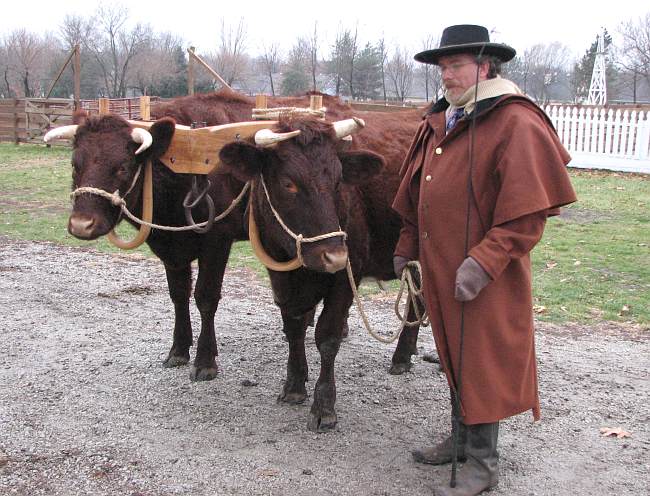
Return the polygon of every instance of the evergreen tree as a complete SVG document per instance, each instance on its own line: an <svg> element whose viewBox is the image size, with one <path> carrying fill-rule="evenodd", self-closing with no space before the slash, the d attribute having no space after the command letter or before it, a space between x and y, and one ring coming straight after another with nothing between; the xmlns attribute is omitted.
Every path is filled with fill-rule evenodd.
<svg viewBox="0 0 650 496"><path fill-rule="evenodd" d="M355 64L354 79L354 86L357 98L364 99L378 99L382 90L382 84L381 65L382 63L380 50L369 43L358 54Z"/></svg>

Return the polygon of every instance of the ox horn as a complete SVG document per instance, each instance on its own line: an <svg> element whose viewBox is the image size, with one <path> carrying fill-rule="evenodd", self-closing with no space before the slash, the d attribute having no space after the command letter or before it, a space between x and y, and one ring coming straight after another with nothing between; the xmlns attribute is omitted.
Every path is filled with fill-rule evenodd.
<svg viewBox="0 0 650 496"><path fill-rule="evenodd" d="M333 122L332 124L336 132L337 138L343 138L352 134L356 132L365 127L365 123L362 118L352 117L354 118Z"/></svg>
<svg viewBox="0 0 650 496"><path fill-rule="evenodd" d="M79 125L65 125L67 126L62 126L52 129L45 134L43 138L44 142L48 142L55 139L71 139L75 134Z"/></svg>
<svg viewBox="0 0 650 496"><path fill-rule="evenodd" d="M132 140L137 143L141 144L139 148L135 152L136 155L142 152L151 146L153 139L151 134L146 130L138 127L132 129L131 136Z"/></svg>
<svg viewBox="0 0 650 496"><path fill-rule="evenodd" d="M296 130L284 133L277 133L269 129L262 129L257 131L255 135L255 144L265 147L293 138L292 137L298 136L301 132L300 130Z"/></svg>

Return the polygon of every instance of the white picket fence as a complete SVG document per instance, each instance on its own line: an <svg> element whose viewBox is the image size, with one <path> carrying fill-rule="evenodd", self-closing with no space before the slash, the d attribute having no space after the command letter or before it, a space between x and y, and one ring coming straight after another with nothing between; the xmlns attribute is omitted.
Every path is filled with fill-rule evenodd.
<svg viewBox="0 0 650 496"><path fill-rule="evenodd" d="M650 112L631 110L617 110L594 107L577 107L548 105L544 109L554 125L563 144L572 156L570 167L605 169L620 171L650 173Z"/></svg>

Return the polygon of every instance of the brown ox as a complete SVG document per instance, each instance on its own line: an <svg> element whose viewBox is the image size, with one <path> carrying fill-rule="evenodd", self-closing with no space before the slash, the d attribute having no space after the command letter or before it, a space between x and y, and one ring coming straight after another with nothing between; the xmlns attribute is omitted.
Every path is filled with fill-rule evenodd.
<svg viewBox="0 0 650 496"><path fill-rule="evenodd" d="M308 428L324 432L336 426L334 362L340 346L343 327L353 296L345 269L345 253L349 256L356 284L365 276L387 281L395 278L391 256L401 228L400 219L389 207L399 184L398 171L419 119L414 116L363 113L368 127L355 137L355 143L349 151L335 137L331 126L321 121L305 119L281 122L279 132L300 131L298 136L270 147L262 147L241 142L229 144L221 150L220 158L226 169L240 181L253 180L252 206L259 228L261 242L268 254L280 262L297 257L297 245L274 216L263 188L262 179L267 186L271 203L289 229L308 238L341 230L347 232L347 242L341 237L331 237L315 243L303 244L301 249L304 267L288 272L269 271L275 299L281 310L284 331L289 342L287 377L278 401L301 404L306 398L307 363L305 355L304 340L311 309L322 301L323 309L316 325L315 338L321 358L320 374L315 386ZM403 335L393 360L402 352L402 365L408 369L418 330ZM381 155L368 150L383 151Z"/></svg>
<svg viewBox="0 0 650 496"><path fill-rule="evenodd" d="M111 192L128 190L138 167L150 157L153 161L154 224L185 225L182 201L190 186L190 179L186 176L173 173L157 159L165 152L173 132L173 122L163 116L171 116L179 123L188 125L194 122L205 122L207 126L249 120L253 106L252 100L227 91L213 94L184 97L157 105L151 113L160 118L151 129L153 141L151 148L136 156L137 145L131 137L132 128L126 121L116 116L90 117L80 114L74 118L78 126L74 142L73 161L73 188L91 186ZM191 262L197 259L199 269L195 290L195 299L201 315L201 331L190 376L194 380L208 380L216 377L217 367L215 358L218 353L214 324L214 317L220 297L223 277L232 241L248 238L243 219L245 201L224 220L215 224L212 230L206 234L152 230L147 243L155 255L159 257L165 266L170 296L174 305L175 317L172 346L163 364L168 368L188 363L192 338L189 305L192 287ZM121 220L118 208L111 205L109 201L99 196L82 195L76 199L68 226L70 233L81 239L94 239L107 233ZM212 174L210 194L218 212L223 211L241 190L244 184L229 175ZM416 330L403 334L393 357L392 373L400 373L410 368L410 355L415 352ZM352 115L351 109L335 98L324 96L324 104L334 119ZM140 196L142 179L139 179L126 199L129 210L141 216ZM270 106L308 106L308 98L271 99ZM390 161L401 161L409 144L399 139L395 150L384 150ZM208 214L202 202L193 212L196 223L204 220ZM404 126L394 119L389 125ZM418 118L408 119L416 125Z"/></svg>

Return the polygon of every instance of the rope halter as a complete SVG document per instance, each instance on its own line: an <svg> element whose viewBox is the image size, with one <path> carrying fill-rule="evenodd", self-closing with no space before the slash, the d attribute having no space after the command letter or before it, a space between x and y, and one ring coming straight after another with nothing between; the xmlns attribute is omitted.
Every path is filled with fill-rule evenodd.
<svg viewBox="0 0 650 496"><path fill-rule="evenodd" d="M271 270L286 271L305 266L302 254L302 243L311 243L338 236L343 237L344 243L347 239L347 232L340 230L312 237L304 237L302 233L297 234L287 226L273 205L263 175L260 173L260 179L265 195L268 204L277 222L288 235L295 241L296 247L296 259L289 264L285 264L278 262L273 263L269 256L265 254L258 254L256 250L262 249L261 245L255 248L257 257ZM249 215L252 215L252 207L251 205Z"/></svg>

